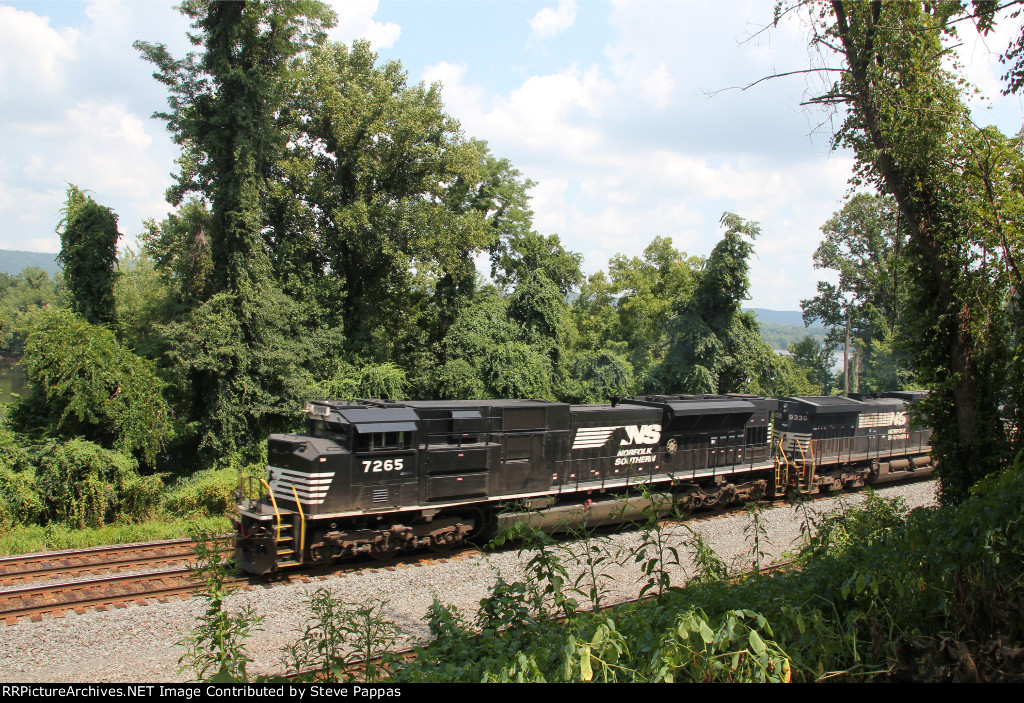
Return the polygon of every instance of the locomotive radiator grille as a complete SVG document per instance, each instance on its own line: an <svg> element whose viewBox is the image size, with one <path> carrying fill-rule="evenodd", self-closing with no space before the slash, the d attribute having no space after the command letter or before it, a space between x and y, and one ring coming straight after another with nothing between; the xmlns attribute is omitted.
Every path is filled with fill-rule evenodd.
<svg viewBox="0 0 1024 703"><path fill-rule="evenodd" d="M308 473L272 466L268 466L269 472L273 477L269 482L273 494L277 499L294 500L293 486L301 502L311 505L319 505L324 502L335 474L334 472L314 473Z"/></svg>

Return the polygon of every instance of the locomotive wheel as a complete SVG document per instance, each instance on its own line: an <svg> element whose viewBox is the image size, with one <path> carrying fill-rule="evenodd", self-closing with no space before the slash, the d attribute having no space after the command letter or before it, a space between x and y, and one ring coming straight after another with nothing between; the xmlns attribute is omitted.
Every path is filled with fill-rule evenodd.
<svg viewBox="0 0 1024 703"><path fill-rule="evenodd" d="M474 525L474 529L466 535L465 540L474 544L479 547L484 547L496 537L498 532L497 511L493 508L476 508L473 515Z"/></svg>
<svg viewBox="0 0 1024 703"><path fill-rule="evenodd" d="M463 544L464 540L461 536L454 533L447 533L442 535L440 540L431 540L427 548L432 552L437 553L445 553Z"/></svg>
<svg viewBox="0 0 1024 703"><path fill-rule="evenodd" d="M372 549L368 554L375 560L381 562L387 562L392 560L396 556L399 551L398 547L388 549Z"/></svg>
<svg viewBox="0 0 1024 703"><path fill-rule="evenodd" d="M458 544L458 541L449 542L443 541L431 541L428 546L429 550L434 553L447 553Z"/></svg>

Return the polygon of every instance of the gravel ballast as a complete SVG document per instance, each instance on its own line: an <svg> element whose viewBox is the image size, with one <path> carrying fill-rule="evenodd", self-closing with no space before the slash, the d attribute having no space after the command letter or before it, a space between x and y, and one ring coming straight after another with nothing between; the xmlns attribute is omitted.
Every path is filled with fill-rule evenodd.
<svg viewBox="0 0 1024 703"><path fill-rule="evenodd" d="M184 650L177 642L186 637L206 603L199 598L64 615L31 622L24 618L15 625L0 625L0 682L167 682L188 680L190 672L178 673L178 660ZM309 615L307 600L316 588L328 588L345 602L362 604L385 601L385 614L413 639L426 637L423 619L434 598L472 615L500 574L507 582L521 579L529 554L511 550L391 567L371 565L359 571L314 578L308 583L295 582L242 590L230 600L232 611L249 604L263 618L262 630L246 641L246 649L253 660L250 673L283 673L282 648L295 642ZM719 556L736 572L751 568L751 547L744 529L752 522L749 514L740 512L709 518L693 518L686 525L700 532ZM761 512L771 543L761 546L769 561L778 560L799 545L802 517L788 504L774 504ZM637 596L643 584L639 565L626 558L624 563L605 567L605 603ZM903 498L910 508L935 504L935 481L883 487L876 492L884 498ZM851 493L814 501L810 508L820 514L863 502L865 493ZM673 569L673 584L682 584L693 571L682 543L688 534L683 526L671 526L683 565ZM643 537L636 531L609 535L604 540L611 555L637 549ZM571 574L578 572L567 559Z"/></svg>

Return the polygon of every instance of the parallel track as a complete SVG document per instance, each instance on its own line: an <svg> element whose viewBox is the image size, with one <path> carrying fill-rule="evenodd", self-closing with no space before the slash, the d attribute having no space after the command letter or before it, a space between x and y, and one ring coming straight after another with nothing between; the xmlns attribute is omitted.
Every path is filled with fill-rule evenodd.
<svg viewBox="0 0 1024 703"><path fill-rule="evenodd" d="M96 573L180 562L193 558L195 542L187 538L149 543L118 545L5 557L0 557L0 584L17 584L50 577L59 577L79 573Z"/></svg>
<svg viewBox="0 0 1024 703"><path fill-rule="evenodd" d="M60 617L68 612L83 613L90 608L125 607L128 603L147 604L152 600L166 601L170 597L186 598L195 593L198 586L189 568L167 568L149 572L25 586L0 590L0 622L12 625L25 616L37 621L46 613ZM155 543L117 546L0 558L0 584L20 583L41 578L180 562L192 559L194 544L191 540L175 540ZM367 560L315 567L278 574L273 580L254 577L230 578L230 584L244 588L258 586L271 587L276 582L309 581L358 571L370 567L394 569L423 564L435 560L460 559L480 551L468 546L440 554L414 554L399 555L385 563ZM690 516L699 520L716 519L744 509L736 505ZM763 570L774 570L781 565L776 565ZM831 497L825 494L813 498Z"/></svg>
<svg viewBox="0 0 1024 703"><path fill-rule="evenodd" d="M33 585L0 590L0 623L15 625L24 617L38 622L46 614L61 617L70 612L84 614L89 609L104 610L111 607L123 608L130 604L147 605L153 601L166 602L167 598L178 597L185 600L201 588L189 568L167 568L155 571ZM229 585L244 588L260 586L271 587L276 582L308 581L365 569L371 564L381 568L401 568L434 560L460 558L479 551L472 547L440 554L401 555L386 563L376 562L362 562L320 567L282 574L274 581L256 577L233 577L226 580ZM60 567L47 567L46 575L59 574ZM89 566L83 565L78 571L89 570ZM121 565L129 564L129 560L122 560ZM36 559L46 555L31 555ZM134 565L144 564L144 559ZM183 558L192 557L191 552Z"/></svg>

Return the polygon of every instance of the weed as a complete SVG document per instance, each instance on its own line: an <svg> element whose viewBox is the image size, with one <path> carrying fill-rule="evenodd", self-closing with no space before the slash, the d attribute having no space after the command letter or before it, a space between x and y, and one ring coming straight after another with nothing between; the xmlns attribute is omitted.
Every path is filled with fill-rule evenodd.
<svg viewBox="0 0 1024 703"><path fill-rule="evenodd" d="M724 561L718 555L704 537L702 533L693 529L687 525L683 525L691 536L684 541L684 545L690 549L692 554L692 561L695 568L695 574L692 580L697 583L718 581L728 577L728 568Z"/></svg>
<svg viewBox="0 0 1024 703"><path fill-rule="evenodd" d="M771 544L765 520L763 503L749 503L747 507L750 518L749 524L744 528L744 532L751 544L750 554L753 559L752 564L755 570L760 570L762 562L770 554L766 547Z"/></svg>
<svg viewBox="0 0 1024 703"><path fill-rule="evenodd" d="M299 630L300 635L297 641L283 649L283 660L287 668L303 679L322 681L361 681L376 682L386 675L393 660L390 655L401 633L396 624L384 615L384 602L348 604L332 595L328 589L318 588L307 598L312 617L309 624ZM352 667L353 662L361 662L361 674Z"/></svg>
<svg viewBox="0 0 1024 703"><path fill-rule="evenodd" d="M191 669L197 680L208 680L216 682L246 681L246 666L251 660L244 649L243 642L253 630L259 630L262 618L254 613L250 605L235 613L228 612L225 602L234 589L226 583L235 570L230 558L231 541L212 534L198 535L195 549L197 560L190 570L202 585L196 595L206 601L206 610L191 633L177 643L186 650L179 659L179 673Z"/></svg>
<svg viewBox="0 0 1024 703"><path fill-rule="evenodd" d="M663 514L670 513L679 517L672 502L672 496L663 494L653 494L645 483L641 488L641 495L645 503L643 511L645 520L639 525L641 532L641 544L631 556L634 562L641 565L641 579L647 579L640 591L640 598L655 589L659 600L672 585L671 568L680 566L679 550L671 543L672 533L662 521Z"/></svg>

